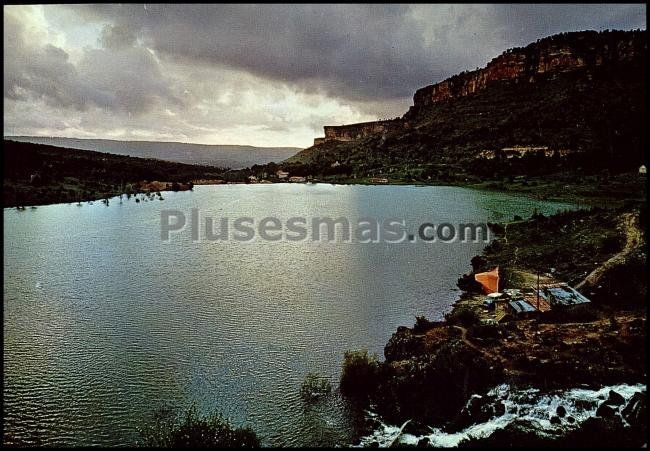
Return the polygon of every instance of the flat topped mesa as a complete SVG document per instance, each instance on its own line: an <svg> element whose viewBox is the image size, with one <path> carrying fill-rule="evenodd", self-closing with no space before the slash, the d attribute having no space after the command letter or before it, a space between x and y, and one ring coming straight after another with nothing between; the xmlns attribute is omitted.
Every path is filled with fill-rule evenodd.
<svg viewBox="0 0 650 451"><path fill-rule="evenodd" d="M331 141L352 141L376 134L384 134L403 130L409 127L408 123L400 119L394 119L390 120L383 120L337 126L324 126L325 138L316 138L315 145Z"/></svg>
<svg viewBox="0 0 650 451"><path fill-rule="evenodd" d="M588 31L563 33L544 38L525 47L509 49L488 63L485 68L464 72L453 76L441 82L418 89L413 98L414 104L402 118L337 126L324 126L325 136L314 139L314 146L332 141L352 141L376 134L383 134L408 129L419 112L435 104L467 96L487 88L491 84L500 82L525 83L533 83L539 80L555 77L559 74L582 70L589 72L602 68L629 68L630 64L642 67L646 66L647 40L646 30L624 31Z"/></svg>

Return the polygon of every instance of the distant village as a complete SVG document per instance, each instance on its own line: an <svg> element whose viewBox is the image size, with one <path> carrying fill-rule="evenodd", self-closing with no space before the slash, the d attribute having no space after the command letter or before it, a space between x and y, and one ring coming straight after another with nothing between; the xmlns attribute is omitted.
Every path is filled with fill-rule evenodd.
<svg viewBox="0 0 650 451"><path fill-rule="evenodd" d="M247 177L246 181L227 181L220 179L198 179L192 181L193 185L207 185L230 184L266 184L282 182L291 183L316 183L320 181L312 175L303 176L291 175L290 172L281 169L271 173L263 173L258 176L254 175L251 175ZM388 184L389 182L388 178L382 177L372 177L367 180L371 184ZM341 165L338 160L330 165L334 168Z"/></svg>

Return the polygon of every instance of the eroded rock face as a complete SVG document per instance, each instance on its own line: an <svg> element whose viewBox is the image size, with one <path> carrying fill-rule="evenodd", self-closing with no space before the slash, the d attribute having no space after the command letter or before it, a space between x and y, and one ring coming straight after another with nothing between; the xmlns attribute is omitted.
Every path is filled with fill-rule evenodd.
<svg viewBox="0 0 650 451"><path fill-rule="evenodd" d="M586 31L585 32L565 33L546 38L522 48L508 50L488 63L484 68L461 73L438 83L417 90L414 96L414 104L407 113L400 118L362 123L324 127L324 138L316 138L314 145L335 141L349 142L375 135L382 135L411 129L417 124L413 120L422 109L441 102L467 96L482 90L494 83L504 82L515 83L533 83L538 80L554 77L558 74L580 70L594 70L598 68L616 67L624 63L637 62L644 66L647 46L645 31L608 31L604 32Z"/></svg>
<svg viewBox="0 0 650 451"><path fill-rule="evenodd" d="M624 419L632 426L639 426L647 424L647 397L645 392L636 392L632 397L626 406L622 409L621 414Z"/></svg>
<svg viewBox="0 0 650 451"><path fill-rule="evenodd" d="M502 372L485 359L484 355L457 339L449 339L435 344L436 349L430 349L418 357L412 356L407 352L395 360L388 361L389 350L386 363L382 364L378 386L373 400L379 413L388 420L407 418L427 424L448 420L459 412L473 393L482 393L501 380ZM394 336L401 336L405 344L417 339L417 335L397 332ZM490 416L500 411L502 406L491 406L489 412Z"/></svg>
<svg viewBox="0 0 650 451"><path fill-rule="evenodd" d="M647 44L645 31L632 31L628 32L588 32L566 33L543 39L524 48L512 49L495 58L484 68L459 74L439 83L422 88L415 93L413 109L417 109L455 98L466 96L486 88L489 84L501 81L524 82L535 82L536 79L553 74L597 67L633 61L646 51Z"/></svg>
<svg viewBox="0 0 650 451"><path fill-rule="evenodd" d="M372 135L390 133L403 130L409 127L408 123L399 119L389 120L368 122L338 126L325 126L324 129L325 136L323 141L352 141Z"/></svg>

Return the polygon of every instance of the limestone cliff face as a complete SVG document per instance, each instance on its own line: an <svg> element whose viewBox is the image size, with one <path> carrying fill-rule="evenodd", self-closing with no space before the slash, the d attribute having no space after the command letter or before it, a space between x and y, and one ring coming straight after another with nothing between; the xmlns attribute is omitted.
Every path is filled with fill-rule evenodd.
<svg viewBox="0 0 650 451"><path fill-rule="evenodd" d="M323 141L318 138L319 144L325 141L352 141L376 134L388 133L401 130L406 129L409 125L400 119L376 121L338 126L324 126L325 137Z"/></svg>
<svg viewBox="0 0 650 451"><path fill-rule="evenodd" d="M585 70L587 78L597 70L617 70L629 68L631 63L645 67L647 50L646 31L586 31L560 34L545 38L522 48L510 49L492 60L484 68L458 74L443 81L417 90L414 96L414 104L401 119L324 127L325 134L324 138L316 138L313 145L318 145L332 141L352 141L372 135L390 133L405 130L416 124L418 112L441 102L449 101L467 96L482 90L495 83L531 83L560 76L564 73Z"/></svg>
<svg viewBox="0 0 650 451"><path fill-rule="evenodd" d="M522 82L533 82L544 77L551 77L555 74L583 69L595 69L602 66L614 66L634 60L645 54L647 48L646 31L624 31L600 32L586 32L566 33L545 38L524 48L512 49L495 58L484 68L459 74L436 84L419 89L414 96L414 105L409 112L444 101L468 95L484 89L492 83L501 81Z"/></svg>

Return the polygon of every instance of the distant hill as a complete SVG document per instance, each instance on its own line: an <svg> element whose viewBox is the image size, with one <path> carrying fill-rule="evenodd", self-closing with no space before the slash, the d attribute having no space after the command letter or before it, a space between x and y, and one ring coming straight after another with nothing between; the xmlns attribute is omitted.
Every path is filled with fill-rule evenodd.
<svg viewBox="0 0 650 451"><path fill-rule="evenodd" d="M5 139L22 142L26 142L75 149L87 150L143 158L153 158L189 164L194 164L239 169L258 164L264 164L272 162L280 162L296 154L303 149L290 147L262 147L231 145L208 145L173 142L131 141L124 141L100 139L84 139L53 137L16 136L5 136Z"/></svg>
<svg viewBox="0 0 650 451"><path fill-rule="evenodd" d="M187 184L193 180L202 179L219 179L223 177L223 170L216 167L197 165L192 165L149 158L140 158L37 144L4 140L2 156L3 164L3 207L86 201L109 198L123 193L131 195L140 191L139 184L144 181L158 181L173 184Z"/></svg>

